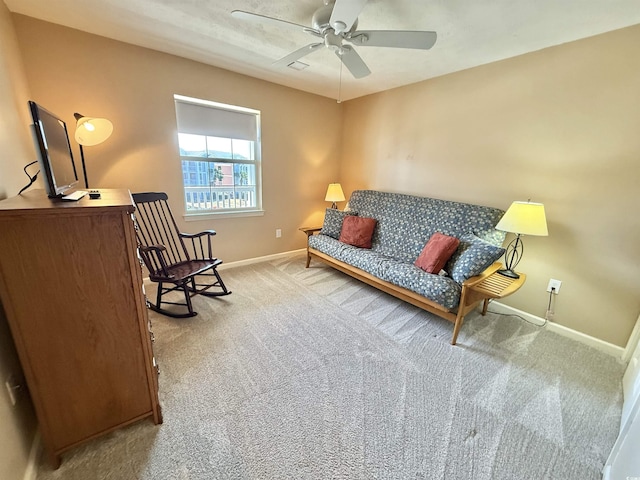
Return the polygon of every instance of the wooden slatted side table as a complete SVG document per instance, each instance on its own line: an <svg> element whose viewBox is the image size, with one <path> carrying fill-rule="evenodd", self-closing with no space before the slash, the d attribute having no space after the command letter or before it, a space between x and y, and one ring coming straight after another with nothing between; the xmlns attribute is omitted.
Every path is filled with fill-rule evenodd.
<svg viewBox="0 0 640 480"><path fill-rule="evenodd" d="M524 283L526 279L526 275L519 272L520 277L516 279L504 276L495 271L495 272L487 276L477 283L470 287L470 293L484 299L482 311L482 315L486 314L490 299L496 299L503 298L516 292Z"/></svg>

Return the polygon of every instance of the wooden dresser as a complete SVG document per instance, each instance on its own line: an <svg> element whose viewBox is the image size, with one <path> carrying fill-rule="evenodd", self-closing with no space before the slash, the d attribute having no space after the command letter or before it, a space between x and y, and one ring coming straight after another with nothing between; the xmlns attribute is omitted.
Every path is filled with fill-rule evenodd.
<svg viewBox="0 0 640 480"><path fill-rule="evenodd" d="M43 191L35 190L0 202L0 296L17 349L37 415L46 452L54 468L59 466L61 453L83 442L149 416L157 424L162 422L158 396L158 382L136 243L133 202L128 190L101 190L102 199L90 199L88 195L75 203L49 199Z"/></svg>

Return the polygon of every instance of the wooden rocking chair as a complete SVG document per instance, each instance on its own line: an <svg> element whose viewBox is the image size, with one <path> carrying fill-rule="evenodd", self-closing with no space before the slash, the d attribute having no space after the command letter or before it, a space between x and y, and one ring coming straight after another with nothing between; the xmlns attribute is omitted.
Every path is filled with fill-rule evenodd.
<svg viewBox="0 0 640 480"><path fill-rule="evenodd" d="M180 233L167 201L166 193L147 192L131 194L136 205L137 235L140 255L149 273L150 280L158 283L157 299L155 304L149 301L149 308L164 315L178 318L191 317L197 315L192 306L191 297L197 294L208 296L221 296L230 294L217 271L217 267L224 262L212 256L211 239L216 233L213 229L195 234ZM163 300L163 296L174 291L184 291L185 302L175 302ZM162 308L162 304L176 305L186 307L187 313L178 313ZM196 276L210 280L202 284L196 283ZM209 292L212 287L219 290ZM165 283L172 286L165 287Z"/></svg>

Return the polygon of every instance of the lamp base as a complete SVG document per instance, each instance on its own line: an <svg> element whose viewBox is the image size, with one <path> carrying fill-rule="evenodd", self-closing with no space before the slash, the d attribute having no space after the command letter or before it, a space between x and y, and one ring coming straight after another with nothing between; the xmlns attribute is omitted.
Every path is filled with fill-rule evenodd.
<svg viewBox="0 0 640 480"><path fill-rule="evenodd" d="M513 271L514 270L505 269L501 269L496 272L499 273L501 275L511 278L516 279L520 278L520 275Z"/></svg>

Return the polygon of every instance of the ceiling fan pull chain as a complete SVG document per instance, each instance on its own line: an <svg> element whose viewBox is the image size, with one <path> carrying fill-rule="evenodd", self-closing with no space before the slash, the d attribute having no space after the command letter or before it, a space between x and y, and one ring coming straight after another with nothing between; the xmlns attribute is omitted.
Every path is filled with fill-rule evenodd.
<svg viewBox="0 0 640 480"><path fill-rule="evenodd" d="M339 89L337 103L341 103L341 94L342 76L343 63L341 60L340 64L339 83Z"/></svg>

